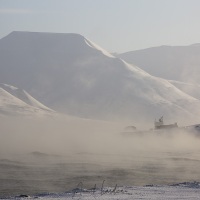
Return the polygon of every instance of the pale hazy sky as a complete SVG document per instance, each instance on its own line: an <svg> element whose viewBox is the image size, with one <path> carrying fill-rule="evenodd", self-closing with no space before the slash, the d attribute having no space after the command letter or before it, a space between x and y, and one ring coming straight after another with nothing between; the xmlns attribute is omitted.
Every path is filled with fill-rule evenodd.
<svg viewBox="0 0 200 200"><path fill-rule="evenodd" d="M79 33L91 40L110 52L118 52L118 53L155 46L166 45L187 45L195 43L200 43L200 0L0 0L0 39L13 31L55 32L70 33Z"/></svg>

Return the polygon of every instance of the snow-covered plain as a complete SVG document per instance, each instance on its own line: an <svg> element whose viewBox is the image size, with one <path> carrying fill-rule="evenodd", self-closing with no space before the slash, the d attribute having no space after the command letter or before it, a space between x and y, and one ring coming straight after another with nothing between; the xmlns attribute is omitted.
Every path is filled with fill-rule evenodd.
<svg viewBox="0 0 200 200"><path fill-rule="evenodd" d="M56 200L68 199L91 200L95 199L110 200L108 199L117 200L137 200L141 199L152 200L184 200L182 199L191 200L196 200L200 199L200 183L196 182L186 182L178 184L159 186L153 186L155 185L141 187L135 186L120 186L97 188L85 189L79 187L67 192L61 193L52 193L40 194L31 196L25 195L7 198L5 199L37 199L37 198L41 199Z"/></svg>

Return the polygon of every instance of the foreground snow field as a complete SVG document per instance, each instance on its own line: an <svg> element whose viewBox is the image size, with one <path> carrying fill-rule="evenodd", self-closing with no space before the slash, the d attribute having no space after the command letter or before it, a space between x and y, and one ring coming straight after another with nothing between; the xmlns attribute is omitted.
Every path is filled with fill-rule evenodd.
<svg viewBox="0 0 200 200"><path fill-rule="evenodd" d="M97 190L91 189L89 190L77 188L71 191L63 193L42 194L33 196L29 196L23 195L15 197L7 198L5 199L37 199L35 198L44 199L78 199L85 200L100 199L104 200L111 199L115 200L119 199L122 200L141 199L145 199L152 200L156 199L163 200L168 199L166 200L173 199L200 199L200 183L198 182L184 182L186 183L174 184L176 185L156 186L148 186L140 187L136 186L130 187L126 186L120 187L108 187L101 189L95 189Z"/></svg>

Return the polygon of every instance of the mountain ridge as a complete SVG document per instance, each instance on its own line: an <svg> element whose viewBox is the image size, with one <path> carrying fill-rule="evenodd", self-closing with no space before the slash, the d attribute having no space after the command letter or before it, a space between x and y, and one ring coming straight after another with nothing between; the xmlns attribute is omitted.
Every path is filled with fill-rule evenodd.
<svg viewBox="0 0 200 200"><path fill-rule="evenodd" d="M198 75L200 72L199 66L200 64L200 43L190 45L186 46L161 46L144 49L133 51L126 52L118 55L117 56L125 60L130 63L137 65L141 68L149 73L154 76L160 77L171 80L175 80L185 82L192 83L196 83L200 84Z"/></svg>

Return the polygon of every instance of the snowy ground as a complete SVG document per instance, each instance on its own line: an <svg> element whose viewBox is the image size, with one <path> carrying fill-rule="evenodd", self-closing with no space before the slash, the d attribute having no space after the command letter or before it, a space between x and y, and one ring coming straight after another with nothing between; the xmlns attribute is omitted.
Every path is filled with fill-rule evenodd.
<svg viewBox="0 0 200 200"><path fill-rule="evenodd" d="M89 190L78 188L68 192L62 193L43 194L32 196L22 196L7 198L8 199L37 199L35 198L44 199L76 199L85 200L100 199L105 200L112 199L116 200L118 199L122 200L141 199L145 199L152 200L157 199L161 200L168 199L166 200L173 199L200 199L200 183L198 182L184 182L186 183L174 184L176 185L158 186L147 186L141 187L137 186L129 187L123 186L125 187L119 187L115 186L112 188L108 188L108 187L101 189L102 188L93 190L95 189L94 188Z"/></svg>

